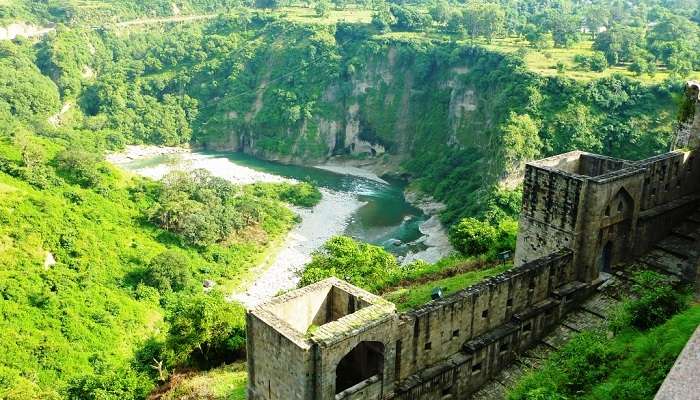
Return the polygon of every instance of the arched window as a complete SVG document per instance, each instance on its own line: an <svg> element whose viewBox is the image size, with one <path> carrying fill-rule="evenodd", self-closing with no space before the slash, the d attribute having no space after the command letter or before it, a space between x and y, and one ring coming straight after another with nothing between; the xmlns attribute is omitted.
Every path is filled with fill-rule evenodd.
<svg viewBox="0 0 700 400"><path fill-rule="evenodd" d="M344 357L340 361L336 369L336 394L354 386L363 381L376 375L381 375L383 370L384 352L384 344L380 342L366 341L360 343Z"/></svg>

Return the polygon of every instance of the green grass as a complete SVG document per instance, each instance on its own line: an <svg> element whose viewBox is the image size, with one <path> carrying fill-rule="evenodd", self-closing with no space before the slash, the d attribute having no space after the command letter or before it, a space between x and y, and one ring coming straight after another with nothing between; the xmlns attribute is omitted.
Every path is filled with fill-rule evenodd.
<svg viewBox="0 0 700 400"><path fill-rule="evenodd" d="M671 75L662 65L654 76L643 74L639 76L628 70L626 66L612 66L601 72L576 70L574 58L577 54L589 56L594 53L592 40L582 40L570 48L556 48L552 47L539 50L530 47L528 41L522 38L505 38L503 39L496 39L489 43L482 40L476 42L491 50L511 53L523 48L527 50L525 60L530 70L545 76L551 76L559 74L556 67L559 62L565 65L564 76L581 81L589 81L617 74L636 79L648 84L661 82ZM700 78L700 72L694 71L688 78Z"/></svg>
<svg viewBox="0 0 700 400"><path fill-rule="evenodd" d="M135 351L145 339L166 329L161 306L150 298L142 298L136 286L141 272L153 257L169 248L178 248L185 253L194 269L195 282L213 278L222 287L232 288L250 276L249 272L291 225L291 213L280 204L279 209L290 215L287 227L261 241L242 238L229 246L214 245L205 249L185 246L173 235L145 221L143 209L149 201L129 191L133 186L133 179L111 168L104 185L98 189L86 189L66 182L54 187L39 189L22 180L0 172L0 299L0 352L7 355L0 366L0 398L12 397L13 393L39 393L37 398L52 398L63 394L70 380L90 375L95 369L95 357L116 368L130 365ZM19 157L17 148L4 138L0 138L0 156L14 161ZM50 158L59 148L53 141L36 137L34 143L44 143L45 154ZM51 252L58 262L49 268L43 265L47 252Z"/></svg>
<svg viewBox="0 0 700 400"><path fill-rule="evenodd" d="M358 23L371 23L372 11L365 9L347 8L342 10L338 10L331 8L325 16L321 17L317 16L314 8L296 7L283 7L276 11L279 15L283 15L287 20L300 23L318 24L329 25L339 22Z"/></svg>
<svg viewBox="0 0 700 400"><path fill-rule="evenodd" d="M383 297L396 304L398 311L404 311L416 308L430 301L431 299L431 293L434 288L439 287L443 289L443 294L448 295L469 287L480 282L485 279L503 272L512 267L512 263L478 270L470 271L453 276L426 282L407 285L397 290L386 293Z"/></svg>
<svg viewBox="0 0 700 400"><path fill-rule="evenodd" d="M213 400L246 400L247 378L246 363L236 363L216 368L208 371L187 376L184 380L168 392L161 398L164 400L204 399Z"/></svg>
<svg viewBox="0 0 700 400"><path fill-rule="evenodd" d="M595 400L620 399L651 399L660 386L677 357L700 322L700 305L696 305L675 316L663 324L648 331L640 331L629 328L613 338L609 338L605 332L586 332L576 337L548 360L541 369L535 370L524 376L508 394L508 400L521 400L538 398L547 399L560 399L571 398Z"/></svg>

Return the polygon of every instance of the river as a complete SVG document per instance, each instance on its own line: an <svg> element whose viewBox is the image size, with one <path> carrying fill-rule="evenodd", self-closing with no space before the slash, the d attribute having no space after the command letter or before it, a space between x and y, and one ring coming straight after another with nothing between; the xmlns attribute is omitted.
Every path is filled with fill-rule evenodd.
<svg viewBox="0 0 700 400"><path fill-rule="evenodd" d="M110 156L110 161L128 170L157 180L174 168L203 168L234 183L245 184L256 182L278 182L286 180L311 181L323 192L323 200L312 209L294 208L301 217L301 222L292 229L279 251L261 267L257 279L243 291L231 297L250 307L284 290L293 288L298 281L296 274L311 259L311 253L334 235L344 234L366 242L381 246L401 258L433 258L446 255L437 253L430 245L433 240L427 239L421 229L429 218L421 209L409 203L404 196L405 182L378 177L367 171L341 167L312 167L288 165L262 160L240 153L189 152L177 149L129 147L126 153Z"/></svg>

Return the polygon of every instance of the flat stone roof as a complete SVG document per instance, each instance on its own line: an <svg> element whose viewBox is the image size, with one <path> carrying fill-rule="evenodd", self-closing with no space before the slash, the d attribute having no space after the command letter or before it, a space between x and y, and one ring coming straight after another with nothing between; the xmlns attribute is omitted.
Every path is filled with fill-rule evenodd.
<svg viewBox="0 0 700 400"><path fill-rule="evenodd" d="M697 400L700 395L700 327L698 327L680 355L656 395L655 400Z"/></svg>

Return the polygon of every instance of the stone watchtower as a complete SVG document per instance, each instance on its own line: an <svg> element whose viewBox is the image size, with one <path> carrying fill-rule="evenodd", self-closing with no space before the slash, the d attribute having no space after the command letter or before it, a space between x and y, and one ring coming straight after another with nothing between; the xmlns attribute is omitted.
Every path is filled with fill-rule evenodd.
<svg viewBox="0 0 700 400"><path fill-rule="evenodd" d="M613 265L645 253L658 241L667 235L696 208L700 199L700 158L697 150L700 146L700 82L688 82L675 146L676 150L640 161L623 160L579 151L575 151L528 163L525 171L523 200L515 259L516 265L521 265L560 249L569 249L574 252L577 280L587 283L595 280L600 272L610 272Z"/></svg>
<svg viewBox="0 0 700 400"><path fill-rule="evenodd" d="M392 345L398 320L394 305L388 301L338 279L331 278L277 297L251 310L247 315L248 334L247 343L249 380L248 400L288 400L375 399L393 391L395 350Z"/></svg>
<svg viewBox="0 0 700 400"><path fill-rule="evenodd" d="M687 148L696 149L700 148L700 82L694 81L688 81L686 91L686 98L681 110L680 125L674 148Z"/></svg>

